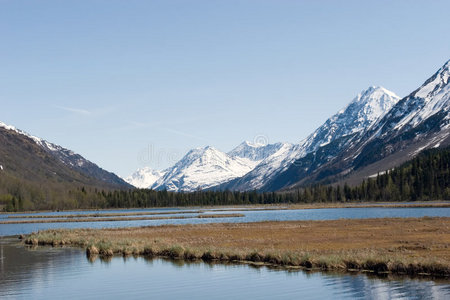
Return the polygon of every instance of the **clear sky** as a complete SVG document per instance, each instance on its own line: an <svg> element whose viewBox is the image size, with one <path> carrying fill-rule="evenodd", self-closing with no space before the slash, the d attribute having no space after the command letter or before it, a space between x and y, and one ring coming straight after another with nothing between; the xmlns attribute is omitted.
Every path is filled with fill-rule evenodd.
<svg viewBox="0 0 450 300"><path fill-rule="evenodd" d="M261 135L270 142L299 142L329 117L347 104L357 93L371 85L381 85L402 97L414 90L450 58L450 1L379 1L222 0L187 1L81 0L0 0L0 120L77 152L108 170L125 177L139 167L166 168L182 157L190 148L211 145L227 152L244 140L252 141Z"/></svg>

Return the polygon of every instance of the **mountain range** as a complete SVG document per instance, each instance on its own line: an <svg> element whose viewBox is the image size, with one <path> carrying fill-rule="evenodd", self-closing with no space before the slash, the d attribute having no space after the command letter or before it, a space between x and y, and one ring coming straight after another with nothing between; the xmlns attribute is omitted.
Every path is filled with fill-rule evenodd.
<svg viewBox="0 0 450 300"><path fill-rule="evenodd" d="M226 154L212 147L205 148L215 152L216 156L209 156L203 151L192 151L171 168L164 171L164 175L158 179L154 178L155 171L150 169L140 170L127 179L129 183L138 186L138 176L155 179L155 183L143 187L157 189L166 189L172 191L189 191L212 188L216 189L247 190L261 189L279 174L285 171L296 160L342 137L361 134L381 118L391 108L401 99L393 93L381 87L370 87L354 98L349 105L330 118L321 126L309 136L298 144L281 143L265 145L252 144L248 142L244 142ZM191 165L196 159L204 162L194 170ZM223 157L227 157L229 163L225 169L224 165ZM221 170L221 177L215 178L219 173L214 170ZM240 162L233 165L229 162ZM226 168L227 172L223 172Z"/></svg>
<svg viewBox="0 0 450 300"><path fill-rule="evenodd" d="M340 182L356 183L381 171L394 167L416 155L423 150L432 147L446 146L449 142L449 91L448 82L450 61L441 68L420 87L402 99L392 92L382 87L370 87L357 95L348 105L333 116L306 138L297 144L281 143L270 145L255 145L245 142L226 154L212 147L192 150L172 167L164 171L160 177L154 176L147 186L140 186L160 190L165 189L173 191L192 191L200 189L233 190L243 191L247 190L274 191L295 188L310 184ZM154 170L146 169L141 175L154 174ZM136 186L136 181L131 177L126 181Z"/></svg>
<svg viewBox="0 0 450 300"><path fill-rule="evenodd" d="M10 194L12 185L30 184L29 194L45 187L59 187L62 194L69 187L91 187L97 189L128 189L134 187L183 192L190 192L199 190L270 191L290 190L313 184L344 183L355 184L382 171L394 168L426 149L444 147L450 144L450 93L449 89L450 61L447 61L442 67L419 87L403 99L383 87L370 87L360 93L345 107L327 120L309 136L295 144L285 143L267 144L244 142L227 153L211 146L191 150L183 158L170 168L160 171L147 167L140 169L125 180L109 172L70 150L29 134L14 127L0 122L0 179L0 192L6 188ZM49 195L40 197L51 199Z"/></svg>
<svg viewBox="0 0 450 300"><path fill-rule="evenodd" d="M277 152L283 145L282 143L275 144L263 145L253 144L249 142L244 142L227 154L213 147L198 148L190 151L177 163L171 168L165 171L163 176L150 186L153 189L159 190L166 189L172 191L181 191L186 192L208 189L242 176L246 174L256 167L261 161Z"/></svg>
<svg viewBox="0 0 450 300"><path fill-rule="evenodd" d="M344 181L350 183L356 183L379 172L392 168L412 158L425 149L449 146L449 108L450 104L449 81L450 60L444 66L440 69L420 87L407 96L400 100L376 122L361 134L344 137L322 147L304 157L297 160L286 170L280 174L264 187L267 190L275 190L296 188L303 185L321 182L326 183ZM339 151L335 151L338 147Z"/></svg>

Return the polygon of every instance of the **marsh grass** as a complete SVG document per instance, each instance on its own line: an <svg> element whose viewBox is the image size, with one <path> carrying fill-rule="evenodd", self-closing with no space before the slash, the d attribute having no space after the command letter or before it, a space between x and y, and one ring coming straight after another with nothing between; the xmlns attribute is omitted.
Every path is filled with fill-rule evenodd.
<svg viewBox="0 0 450 300"><path fill-rule="evenodd" d="M305 221L271 222L224 224L170 225L151 227L104 229L73 229L47 230L31 234L23 239L27 245L67 245L85 248L88 257L100 256L108 258L114 255L154 257L193 261L200 260L208 262L239 262L278 267L329 270L363 271L378 274L405 274L409 275L426 274L436 276L450 276L450 218L427 218L345 220L323 221Z"/></svg>
<svg viewBox="0 0 450 300"><path fill-rule="evenodd" d="M153 212L149 211L145 212L113 213L101 213L79 214L53 215L11 215L7 217L10 219L49 219L78 218L89 218L112 217L118 217L141 216L145 216L166 215L189 214L199 214L204 213L204 211L198 210L190 210L188 211L175 211Z"/></svg>
<svg viewBox="0 0 450 300"><path fill-rule="evenodd" d="M194 219L199 218L203 219L214 218L234 218L243 217L246 215L235 213L231 214L214 214L190 216L184 216L150 217L116 217L98 218L94 217L86 218L82 217L78 218L59 218L57 219L53 218L47 219L34 219L18 220L0 221L0 224L17 224L40 223L67 223L90 222L98 222L133 221L160 220L185 219Z"/></svg>

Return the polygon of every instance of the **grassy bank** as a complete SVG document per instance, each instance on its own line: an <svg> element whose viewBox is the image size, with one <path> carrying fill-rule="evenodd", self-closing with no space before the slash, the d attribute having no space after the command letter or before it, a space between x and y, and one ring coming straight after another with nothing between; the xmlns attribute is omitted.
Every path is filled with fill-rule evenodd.
<svg viewBox="0 0 450 300"><path fill-rule="evenodd" d="M244 215L235 213L236 214L201 214L194 216L184 216L150 217L107 217L101 218L97 217L83 218L85 217L77 218L62 218L36 219L14 220L0 221L0 224L17 224L40 223L67 223L90 222L95 222L130 221L138 221L161 220L188 219L197 219L220 218L229 218L244 217Z"/></svg>
<svg viewBox="0 0 450 300"><path fill-rule="evenodd" d="M450 218L426 218L316 221L271 222L228 224L209 224L193 225L108 229L47 230L26 237L25 242L32 245L67 245L85 248L89 257L120 255L134 255L166 257L191 260L202 259L206 261L243 262L281 266L292 268L314 268L326 270L363 270L380 273L411 274L409 275L426 274L437 276L450 276Z"/></svg>
<svg viewBox="0 0 450 300"><path fill-rule="evenodd" d="M429 207L436 208L450 208L450 201L425 201L423 202L338 202L331 202L303 203L292 204L288 203L268 204L240 205L221 205L189 206L181 207L183 209L201 213L205 209L214 209L217 211L231 211L236 210L243 211L266 210L304 209L316 209L339 208L369 208L373 207L386 208L425 208ZM55 212L51 210L38 210L34 211L8 212L0 211L0 214L8 214L10 218L41 218L45 216L38 216L40 215L19 216L23 214L48 213ZM132 212L124 212L122 213L108 213L112 216L117 215L144 215L169 214L186 213L184 212L140 212L136 213ZM103 212L118 210L155 209L172 209L175 207L146 207L142 208L136 207L130 207L128 208L112 208L100 209ZM88 211L92 211L92 216L98 216L99 208L87 208L85 209L75 209L67 210L67 212ZM57 210L61 212L65 210Z"/></svg>
<svg viewBox="0 0 450 300"><path fill-rule="evenodd" d="M10 219L41 219L64 218L87 218L110 217L120 217L143 216L166 215L189 214L200 214L204 212L200 210L190 210L188 211L175 211L155 212L143 211L145 212L115 213L106 213L102 212L102 213L96 212L98 213L80 214L71 214L49 215L13 215L7 217Z"/></svg>

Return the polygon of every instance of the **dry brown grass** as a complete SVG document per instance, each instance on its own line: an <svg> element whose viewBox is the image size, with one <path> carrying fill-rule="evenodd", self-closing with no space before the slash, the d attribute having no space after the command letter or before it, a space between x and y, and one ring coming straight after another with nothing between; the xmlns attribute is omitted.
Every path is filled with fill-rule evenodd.
<svg viewBox="0 0 450 300"><path fill-rule="evenodd" d="M103 213L79 214L53 215L11 215L7 217L10 219L45 219L60 218L58 219L65 218L87 218L110 217L118 217L143 216L166 215L191 214L199 214L205 212L200 210L190 210L188 211L175 211L155 212L145 211L147 212L113 213Z"/></svg>
<svg viewBox="0 0 450 300"><path fill-rule="evenodd" d="M49 230L30 235L25 242L31 244L71 245L87 248L87 253L98 253L103 256L120 255L132 255L159 256L175 258L229 261L243 261L293 267L320 268L321 269L368 270L378 273L388 272L414 275L424 273L439 276L450 276L450 218L426 218L314 221L265 222L255 223L185 225L179 226L172 225L153 227L102 229Z"/></svg>
<svg viewBox="0 0 450 300"><path fill-rule="evenodd" d="M271 210L300 209L311 209L334 208L353 208L362 207L366 208L371 207L402 208L406 208L410 207L421 208L429 207L440 208L450 207L450 201L431 201L429 202L410 203L394 202L348 202L344 203L339 202L333 203L317 203L281 204L249 205L235 205L231 206L227 205L221 206L220 205L214 206L190 207L181 207L179 208L192 210L201 213L203 209L214 209L217 211L236 211ZM9 218L23 218L23 216L13 216L16 214L32 213L53 212L48 210L36 211L12 212L5 212L0 210L0 214L6 214L10 215ZM92 215L98 215L98 209L75 209L69 211L93 211ZM142 212L143 215L165 214L167 212ZM102 209L102 211L117 210L117 208L110 208L108 209ZM134 215L134 213L119 213L119 215ZM122 210L134 209L136 208L119 208ZM165 207L169 209L174 207ZM176 212L180 214L185 212ZM116 213L110 213L112 216ZM40 218L37 215L36 218Z"/></svg>
<svg viewBox="0 0 450 300"><path fill-rule="evenodd" d="M123 221L131 221L160 220L183 219L208 218L225 218L240 217L244 217L244 215L235 213L236 214L208 214L192 216L184 216L150 217L112 217L100 218L96 217L86 218L76 218L54 219L38 219L16 220L0 221L0 224L15 224L38 223L56 223L91 222L100 222Z"/></svg>
<svg viewBox="0 0 450 300"><path fill-rule="evenodd" d="M450 202L446 201L444 202L432 201L434 202L427 203L423 202L419 203L413 203L391 202L364 202L358 203L354 202L342 203L322 203L300 204L292 204L287 207L290 209L310 209L333 208L368 208L372 207L387 208L425 208L429 207L438 208L445 208L450 207Z"/></svg>

